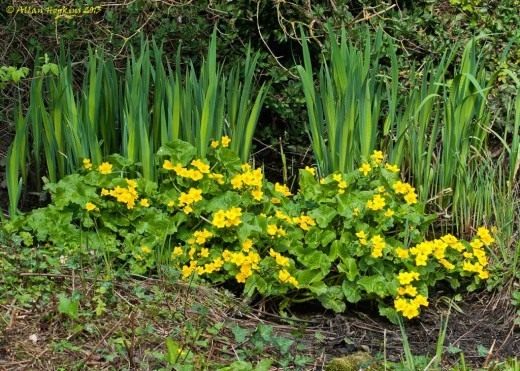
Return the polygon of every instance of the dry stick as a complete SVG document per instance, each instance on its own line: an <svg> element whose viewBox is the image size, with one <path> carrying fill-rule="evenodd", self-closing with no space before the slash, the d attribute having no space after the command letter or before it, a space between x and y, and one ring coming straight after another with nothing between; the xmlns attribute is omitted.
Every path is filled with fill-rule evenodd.
<svg viewBox="0 0 520 371"><path fill-rule="evenodd" d="M364 17L353 22L355 24L364 21L366 21L372 18L380 15L392 9L396 6L396 4L392 4L391 6L385 9L370 15L364 15Z"/></svg>
<svg viewBox="0 0 520 371"><path fill-rule="evenodd" d="M493 352L494 346L495 348L496 339L493 339L493 342L488 352L488 354L484 362L483 367L483 368L487 368L487 366L490 360Z"/></svg>
<svg viewBox="0 0 520 371"><path fill-rule="evenodd" d="M261 1L262 0L258 0L257 4L256 19L256 23L258 32L261 39L263 43L274 58L277 64L286 72L292 77L297 79L298 77L291 72L284 66L279 62L279 57L276 56L271 49L264 38L261 31L259 23L259 9Z"/></svg>

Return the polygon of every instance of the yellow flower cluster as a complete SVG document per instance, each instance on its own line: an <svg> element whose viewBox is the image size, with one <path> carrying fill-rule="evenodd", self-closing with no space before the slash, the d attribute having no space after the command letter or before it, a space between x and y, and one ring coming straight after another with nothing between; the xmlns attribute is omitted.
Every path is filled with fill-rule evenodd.
<svg viewBox="0 0 520 371"><path fill-rule="evenodd" d="M283 269L278 272L278 278L282 283L286 283L290 284L295 287L298 288L299 284L298 282L287 270Z"/></svg>
<svg viewBox="0 0 520 371"><path fill-rule="evenodd" d="M286 231L281 227L279 227L275 224L268 224L267 227L267 234L273 238L276 236L279 237L283 237L286 235Z"/></svg>
<svg viewBox="0 0 520 371"><path fill-rule="evenodd" d="M375 149L370 157L373 162L378 165L381 164L384 158L384 156L383 152Z"/></svg>
<svg viewBox="0 0 520 371"><path fill-rule="evenodd" d="M170 160L165 160L163 164L163 169L174 171L177 175L184 178L188 178L194 181L202 180L203 176L203 172L197 168L193 169L188 169L184 167L179 163L174 165ZM195 159L192 163L196 161ZM208 171L209 173L209 168Z"/></svg>
<svg viewBox="0 0 520 371"><path fill-rule="evenodd" d="M400 312L405 317L409 319L419 316L419 310L421 306L428 306L428 300L424 295L418 294L417 289L411 283L419 279L419 272L411 272L400 272L397 277L401 287L398 288L397 292L398 296L394 300L394 307L398 313Z"/></svg>
<svg viewBox="0 0 520 371"><path fill-rule="evenodd" d="M224 261L235 264L241 270L235 275L235 279L240 283L244 283L253 273L255 271L259 269L259 263L261 259L260 255L254 251L249 251L246 255L242 252L230 252L229 250L225 250L222 255Z"/></svg>
<svg viewBox="0 0 520 371"><path fill-rule="evenodd" d="M271 257L273 257L275 260L276 264L283 267L288 267L290 263L289 258L285 257L271 248L269 253Z"/></svg>
<svg viewBox="0 0 520 371"><path fill-rule="evenodd" d="M200 245L202 245L206 243L206 241L213 237L213 233L207 230L208 229L202 229L204 230L196 231L193 234L193 236L194 242Z"/></svg>
<svg viewBox="0 0 520 371"><path fill-rule="evenodd" d="M292 194L287 186L276 182L274 188L275 188L275 192L282 194L284 196L288 197L292 195Z"/></svg>
<svg viewBox="0 0 520 371"><path fill-rule="evenodd" d="M377 258L382 257L384 248L386 247L385 241L380 235L376 235L372 237L370 241L372 245L372 250L371 255L372 257Z"/></svg>
<svg viewBox="0 0 520 371"><path fill-rule="evenodd" d="M392 185L392 187L397 194L403 194L406 202L411 205L417 203L417 195L415 192L415 188L413 187L409 184L404 182L398 181Z"/></svg>
<svg viewBox="0 0 520 371"><path fill-rule="evenodd" d="M84 160L83 158L82 164L83 162L83 167L87 170L91 170L93 166L90 159L86 158Z"/></svg>
<svg viewBox="0 0 520 371"><path fill-rule="evenodd" d="M367 208L373 210L373 211L382 210L385 206L386 205L385 200L381 195L377 194L375 195L374 195L372 199L367 201L367 205L366 203Z"/></svg>
<svg viewBox="0 0 520 371"><path fill-rule="evenodd" d="M223 136L220 141L221 142L214 140L211 143L211 147L215 149L220 145L225 148L229 147L231 140L228 136Z"/></svg>
<svg viewBox="0 0 520 371"><path fill-rule="evenodd" d="M393 173L398 173L400 170L398 166L391 164L387 164L389 163L385 164L385 169L386 169Z"/></svg>
<svg viewBox="0 0 520 371"><path fill-rule="evenodd" d="M238 226L241 222L242 210L238 207L233 207L228 210L218 210L213 216L212 224L218 228L223 228L227 227Z"/></svg>
<svg viewBox="0 0 520 371"><path fill-rule="evenodd" d="M253 198L257 201L261 201L264 194L262 190L263 177L262 170L259 168L252 170L250 164L241 165L243 173L235 175L230 182L233 189L239 190L245 187L250 187L251 194Z"/></svg>
<svg viewBox="0 0 520 371"><path fill-rule="evenodd" d="M181 270L182 277L187 278L195 273L199 275L208 274L215 272L220 270L224 264L223 259L219 257L211 262L203 265L198 265L198 260L191 260L189 265L184 265Z"/></svg>
<svg viewBox="0 0 520 371"><path fill-rule="evenodd" d="M419 316L419 308L422 306L427 306L429 305L428 301L426 297L420 294L416 294L416 290L409 290L408 293L415 292L416 296L411 298L407 298L400 296L396 297L394 301L394 306L397 312L400 312L405 317L409 319Z"/></svg>
<svg viewBox="0 0 520 371"><path fill-rule="evenodd" d="M468 251L463 254L465 259L463 263L462 268L464 271L476 273L480 279L485 279L489 278L489 272L485 268L488 264L487 257L483 247L491 244L495 241L488 230L484 227L480 227L477 231L477 236L470 243L471 248L472 252Z"/></svg>
<svg viewBox="0 0 520 371"><path fill-rule="evenodd" d="M368 240L367 242L368 235L363 231L360 231L356 233L356 235L358 238L361 245L366 245L368 244Z"/></svg>
<svg viewBox="0 0 520 371"><path fill-rule="evenodd" d="M297 224L301 229L307 231L311 229L311 227L315 226L316 224L315 220L311 217L307 215L302 214L298 217L296 217L292 218L293 223Z"/></svg>
<svg viewBox="0 0 520 371"><path fill-rule="evenodd" d="M103 189L101 191L101 196L106 196L108 195L114 197L118 202L126 204L128 209L132 209L135 207L135 203L138 198L138 194L136 189L137 187L137 182L134 180L126 179L127 187L125 188L118 186L111 190Z"/></svg>
<svg viewBox="0 0 520 371"><path fill-rule="evenodd" d="M344 193L346 188L347 188L347 182L344 180L342 175L340 174L333 174L333 180L337 182L339 190L338 191L339 194L343 194Z"/></svg>
<svg viewBox="0 0 520 371"><path fill-rule="evenodd" d="M183 208L184 213L187 214L191 213L193 210L192 205L197 202L201 201L203 199L202 194L202 190L200 189L194 188L190 188L187 193L185 192L181 192L179 196L178 203L179 201L179 207Z"/></svg>

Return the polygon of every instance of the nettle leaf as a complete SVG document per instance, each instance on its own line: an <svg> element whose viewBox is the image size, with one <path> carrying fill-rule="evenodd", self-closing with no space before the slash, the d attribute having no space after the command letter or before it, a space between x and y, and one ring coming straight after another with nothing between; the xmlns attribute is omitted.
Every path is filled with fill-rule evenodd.
<svg viewBox="0 0 520 371"><path fill-rule="evenodd" d="M317 208L313 210L308 213L316 222L320 228L327 228L327 227L337 214L336 209L326 205L322 205Z"/></svg>
<svg viewBox="0 0 520 371"><path fill-rule="evenodd" d="M188 164L196 155L197 151L195 147L189 143L181 140L176 139L171 142L161 146L157 152L157 156L161 157L164 156L168 156L170 159L173 164L179 163L184 166Z"/></svg>

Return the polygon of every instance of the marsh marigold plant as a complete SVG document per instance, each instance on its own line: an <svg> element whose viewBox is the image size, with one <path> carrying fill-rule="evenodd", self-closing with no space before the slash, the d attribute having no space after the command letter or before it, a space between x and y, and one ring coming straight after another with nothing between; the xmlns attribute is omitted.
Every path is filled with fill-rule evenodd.
<svg viewBox="0 0 520 371"><path fill-rule="evenodd" d="M359 169L347 174L335 173L319 179L313 166L300 170L299 189L293 192L287 185L267 182L261 169L240 163L237 156L228 148L231 138L224 137L213 141L207 158L197 158L195 149L187 143L175 140L158 151L160 182L154 183L139 177L139 167L115 155L95 168L87 158L79 172L47 186L54 200L51 204L12 221L5 227L13 233L31 233L39 243L49 243L80 253L87 247L100 253L90 255L141 274L167 265L177 271L180 279L213 282L233 281L243 286L245 295L276 296L298 300L318 300L326 308L339 312L344 311L348 303L369 300L377 302L381 313L394 320L398 315L414 319L428 304L429 290L442 279L456 288L463 284L475 286L489 277L487 251L494 242L493 234L485 227L478 228L474 237L468 241L449 234L425 238L426 229L435 218L425 214L414 187L400 179L398 166L385 162L385 154L376 150L368 159L360 159Z"/></svg>

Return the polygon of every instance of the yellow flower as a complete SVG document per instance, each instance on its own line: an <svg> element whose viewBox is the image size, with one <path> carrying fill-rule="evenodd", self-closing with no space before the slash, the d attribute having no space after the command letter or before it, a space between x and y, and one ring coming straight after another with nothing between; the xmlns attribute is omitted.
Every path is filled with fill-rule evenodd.
<svg viewBox="0 0 520 371"><path fill-rule="evenodd" d="M193 234L194 239L197 244L202 245L209 239L212 237L213 237L213 233L212 233L206 229L204 229L200 231L195 231Z"/></svg>
<svg viewBox="0 0 520 371"><path fill-rule="evenodd" d="M275 197L272 197L271 199L271 203L276 205L281 203L280 199Z"/></svg>
<svg viewBox="0 0 520 371"><path fill-rule="evenodd" d="M215 180L218 184L223 185L225 183L224 179L224 175L217 173L211 173L207 176L211 179Z"/></svg>
<svg viewBox="0 0 520 371"><path fill-rule="evenodd" d="M298 224L301 229L307 231L311 229L311 227L316 225L316 224L313 218L307 215L303 214L299 217L294 218L294 222Z"/></svg>
<svg viewBox="0 0 520 371"><path fill-rule="evenodd" d="M209 249L207 248L202 248L199 254L200 257L207 258L209 255Z"/></svg>
<svg viewBox="0 0 520 371"><path fill-rule="evenodd" d="M271 257L273 257L278 265L283 266L289 266L289 258L283 256L279 253L275 251L271 248L269 253Z"/></svg>
<svg viewBox="0 0 520 371"><path fill-rule="evenodd" d="M166 159L163 163L163 169L170 170L174 170L176 168L172 163L171 161L167 160Z"/></svg>
<svg viewBox="0 0 520 371"><path fill-rule="evenodd" d="M407 259L409 256L409 251L406 249L398 247L398 248L395 249L395 252L398 258L403 259Z"/></svg>
<svg viewBox="0 0 520 371"><path fill-rule="evenodd" d="M259 189L254 189L256 190L251 191L251 194L254 200L255 199L257 201L261 201L263 197L263 191Z"/></svg>
<svg viewBox="0 0 520 371"><path fill-rule="evenodd" d="M412 187L407 183L402 182L400 181L396 181L392 186L392 187L396 193L401 194L406 194L412 191Z"/></svg>
<svg viewBox="0 0 520 371"><path fill-rule="evenodd" d="M423 306L427 307L429 304L429 303L427 299L424 295L419 294L418 293L414 299L413 298L413 303L418 306Z"/></svg>
<svg viewBox="0 0 520 371"><path fill-rule="evenodd" d="M110 195L110 191L108 189L102 188L101 193L102 196L105 196Z"/></svg>
<svg viewBox="0 0 520 371"><path fill-rule="evenodd" d="M288 283L296 287L298 286L298 283L291 275L287 270L283 269L284 270L280 270L278 274L278 279L283 283Z"/></svg>
<svg viewBox="0 0 520 371"><path fill-rule="evenodd" d="M275 184L275 191L287 197L292 195L292 194L289 189L286 185L283 185L277 182Z"/></svg>
<svg viewBox="0 0 520 371"><path fill-rule="evenodd" d="M209 173L210 169L210 166L202 161L198 159L191 161L191 165L195 167L202 173Z"/></svg>
<svg viewBox="0 0 520 371"><path fill-rule="evenodd" d="M96 205L90 202L87 202L85 206L85 209L90 212L91 211L95 210L96 209Z"/></svg>
<svg viewBox="0 0 520 371"><path fill-rule="evenodd" d="M367 205L366 203L367 208L368 208L375 211L383 209L386 204L385 201L385 199L378 194L376 194L371 200L367 201Z"/></svg>
<svg viewBox="0 0 520 371"><path fill-rule="evenodd" d="M211 142L211 148L216 149L219 145L219 141L213 140Z"/></svg>
<svg viewBox="0 0 520 371"><path fill-rule="evenodd" d="M406 285L411 283L412 281L420 279L419 278L419 273L417 272L400 272L397 277L401 285Z"/></svg>
<svg viewBox="0 0 520 371"><path fill-rule="evenodd" d="M358 238L361 245L366 245L368 244L367 239L368 238L367 234L363 231L360 231L356 233L356 235Z"/></svg>
<svg viewBox="0 0 520 371"><path fill-rule="evenodd" d="M394 211L390 209L388 209L384 214L385 217L392 217L394 215Z"/></svg>
<svg viewBox="0 0 520 371"><path fill-rule="evenodd" d="M242 244L242 249L246 252L250 251L253 245L253 241L249 239L246 239Z"/></svg>
<svg viewBox="0 0 520 371"><path fill-rule="evenodd" d="M307 166L303 169L308 172L314 176L316 175L316 171L315 168L309 167Z"/></svg>
<svg viewBox="0 0 520 371"><path fill-rule="evenodd" d="M98 171L102 174L110 174L112 171L112 164L111 164L107 162L104 162L98 167Z"/></svg>
<svg viewBox="0 0 520 371"><path fill-rule="evenodd" d="M417 203L417 194L413 191L411 191L405 195L404 198L408 205L409 204L413 204Z"/></svg>
<svg viewBox="0 0 520 371"><path fill-rule="evenodd" d="M374 150L371 156L370 157L374 163L379 164L383 161L384 155L382 151Z"/></svg>
<svg viewBox="0 0 520 371"><path fill-rule="evenodd" d="M146 198L144 198L140 200L140 205L144 207L149 207L150 205L149 200Z"/></svg>
<svg viewBox="0 0 520 371"><path fill-rule="evenodd" d="M267 227L267 234L271 235L272 236L276 235L276 234L278 230L277 226L273 224L269 224Z"/></svg>
<svg viewBox="0 0 520 371"><path fill-rule="evenodd" d="M183 248L181 246L177 246L173 249L172 254L172 258L175 257L177 257L183 255Z"/></svg>
<svg viewBox="0 0 520 371"><path fill-rule="evenodd" d="M221 141L222 147L227 148L229 145L231 141L231 139L227 136L223 136L221 139Z"/></svg>
<svg viewBox="0 0 520 371"><path fill-rule="evenodd" d="M83 166L86 170L90 170L92 167L93 166L90 159L86 158L87 159L83 159Z"/></svg>
<svg viewBox="0 0 520 371"><path fill-rule="evenodd" d="M386 163L388 164L385 164L385 168L391 172L394 173L398 173L400 170L398 166L390 164Z"/></svg>
<svg viewBox="0 0 520 371"><path fill-rule="evenodd" d="M398 290L398 294L401 296L408 295L414 297L417 295L417 288L411 285L404 285L406 286L399 287Z"/></svg>
<svg viewBox="0 0 520 371"><path fill-rule="evenodd" d="M488 246L495 242L495 240L491 235L488 229L484 227L479 227L477 230L477 235L483 243L487 246Z"/></svg>
<svg viewBox="0 0 520 371"><path fill-rule="evenodd" d="M152 251L150 247L146 245L142 245L140 249L143 254L148 254L152 252L150 251Z"/></svg>
<svg viewBox="0 0 520 371"><path fill-rule="evenodd" d="M359 169L360 172L363 173L364 176L366 176L369 174L372 169L372 168L369 163L363 163Z"/></svg>
<svg viewBox="0 0 520 371"><path fill-rule="evenodd" d="M480 239L476 238L470 242L470 246L475 250L482 248L484 245L482 241Z"/></svg>

